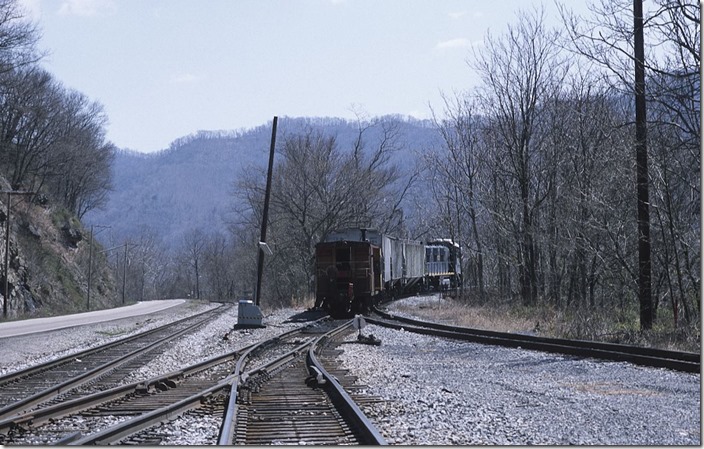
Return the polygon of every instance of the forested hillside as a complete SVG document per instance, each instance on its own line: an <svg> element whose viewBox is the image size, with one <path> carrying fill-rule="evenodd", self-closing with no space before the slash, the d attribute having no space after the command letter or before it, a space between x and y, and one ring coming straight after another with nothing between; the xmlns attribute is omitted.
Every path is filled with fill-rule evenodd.
<svg viewBox="0 0 704 449"><path fill-rule="evenodd" d="M168 250L180 246L186 233L195 229L224 233L236 217L235 212L245 206L235 195L237 182L246 174L258 170L256 177L265 177L271 134L271 125L264 125L245 131L215 132L204 131L175 140L169 148L153 154L147 154L128 151L117 151L112 169L113 189L104 208L91 210L86 216L86 222L96 224L110 224L111 229L100 235L102 242L113 244L142 235L155 235ZM395 117L387 117L382 120L395 125L397 135L392 158L406 171L413 171L418 151L438 144L439 137L432 123ZM359 123L340 119L324 118L284 118L280 120L278 140L283 142L288 136L312 130L335 137L339 146L351 148L359 134ZM378 140L381 127L372 127L365 134L365 139Z"/></svg>
<svg viewBox="0 0 704 449"><path fill-rule="evenodd" d="M81 311L117 305L113 278L99 247L91 249L90 233L78 221L88 211L102 204L110 187L110 168L115 147L105 139L106 117L101 105L92 101L81 93L68 88L38 64L42 56L36 49L39 32L29 20L23 17L21 8L14 0L1 0L0 5L0 210L0 222L4 231L0 259L3 263L0 285L3 319ZM92 298L89 303L89 290L92 286Z"/></svg>

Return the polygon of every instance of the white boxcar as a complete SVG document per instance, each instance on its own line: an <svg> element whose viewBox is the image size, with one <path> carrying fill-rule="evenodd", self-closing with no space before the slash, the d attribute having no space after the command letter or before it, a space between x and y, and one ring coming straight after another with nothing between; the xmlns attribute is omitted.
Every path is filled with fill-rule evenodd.
<svg viewBox="0 0 704 449"><path fill-rule="evenodd" d="M420 242L396 238L381 233L375 229L355 228L350 228L331 232L325 240L329 242L340 241L368 241L381 249L382 266L384 283L390 286L396 283L404 284L410 281L416 282L425 275L425 246Z"/></svg>

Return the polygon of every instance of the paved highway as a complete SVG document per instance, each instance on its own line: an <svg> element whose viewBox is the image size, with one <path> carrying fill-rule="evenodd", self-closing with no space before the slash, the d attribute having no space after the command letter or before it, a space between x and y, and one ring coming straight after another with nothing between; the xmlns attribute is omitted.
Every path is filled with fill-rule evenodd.
<svg viewBox="0 0 704 449"><path fill-rule="evenodd" d="M182 304L186 301L182 299L176 299L172 300L158 300L142 302L128 306L55 317L41 318L13 321L0 323L0 338L29 334L88 324L114 320L153 313Z"/></svg>

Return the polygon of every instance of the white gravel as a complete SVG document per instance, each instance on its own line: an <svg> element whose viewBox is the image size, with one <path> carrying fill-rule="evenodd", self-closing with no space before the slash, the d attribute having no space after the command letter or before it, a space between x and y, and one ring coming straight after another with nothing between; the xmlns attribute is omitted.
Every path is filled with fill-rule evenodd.
<svg viewBox="0 0 704 449"><path fill-rule="evenodd" d="M0 353L2 357L0 364L0 375L15 371L56 358L75 353L140 332L148 330L220 306L218 303L212 303L191 301L179 306L149 315L135 317L35 334L0 339ZM221 338L237 324L237 307L235 306L200 331L186 336L182 338L150 365L138 373L134 373L130 381L142 380L179 369L184 366L201 361L219 354L231 351L299 326L294 323L282 323L298 311L291 309L283 309L266 313L262 323L267 327L259 329L244 329L231 332L227 342Z"/></svg>
<svg viewBox="0 0 704 449"><path fill-rule="evenodd" d="M340 359L368 390L369 394L383 398L385 402L364 406L364 410L391 444L413 445L478 444L518 445L538 444L659 445L701 445L701 376L621 363L576 359L563 356L444 340L370 325L363 330L364 335L372 334L382 340L382 346L343 344ZM217 305L191 304L165 311L153 316L73 328L34 336L0 339L0 350L3 355L0 373L16 370L49 358L69 353L185 316ZM146 379L276 335L301 325L284 321L301 310L285 309L264 313L265 328L231 331L237 320L236 306L202 330L179 340L147 367L133 374L129 381ZM181 429L169 444L198 444L207 441L210 426L203 422L203 433L187 419L171 423ZM417 305L422 299L410 299ZM228 341L221 338L229 332Z"/></svg>
<svg viewBox="0 0 704 449"><path fill-rule="evenodd" d="M372 334L383 341L381 346L345 344L340 360L359 377L358 383L370 386L367 393L382 397L386 402L365 406L365 412L377 426L389 443L405 445L476 445L483 444L506 445L701 445L701 375L592 359L582 360L572 357L453 341L370 325L363 329L363 335ZM418 305L422 298L409 299Z"/></svg>

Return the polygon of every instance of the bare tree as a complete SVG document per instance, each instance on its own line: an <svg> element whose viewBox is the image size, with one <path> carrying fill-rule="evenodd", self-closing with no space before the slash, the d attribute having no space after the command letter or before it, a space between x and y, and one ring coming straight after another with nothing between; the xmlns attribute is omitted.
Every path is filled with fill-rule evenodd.
<svg viewBox="0 0 704 449"><path fill-rule="evenodd" d="M200 299L201 295L200 283L202 259L206 243L206 239L202 230L198 229L194 229L184 234L184 256L193 272L193 281L192 279L193 293L196 299Z"/></svg>
<svg viewBox="0 0 704 449"><path fill-rule="evenodd" d="M535 304L539 291L538 255L536 245L536 221L540 207L550 190L550 178L543 176L545 172L544 162L549 159L543 155L545 134L540 133L541 116L544 110L543 103L548 103L558 92L567 69L557 44L559 33L546 28L544 11L537 10L530 13L520 12L518 25L510 25L506 34L499 39L487 35L484 46L470 63L481 76L483 83L480 96L497 150L494 169L507 190L501 193L510 199L517 198L513 228L518 246L518 273L521 297L526 305Z"/></svg>
<svg viewBox="0 0 704 449"><path fill-rule="evenodd" d="M444 143L443 150L429 154L428 165L433 168L433 179L432 186L438 206L443 212L436 218L446 223L445 230L453 241L460 243L464 250L462 257L471 262L471 267L463 266L463 272L471 284L477 288L479 301L484 302L486 298L484 278L484 246L480 232L480 215L483 209L481 204L482 186L482 166L486 163L485 144L482 140L482 119L476 111L475 99L468 95L456 94L454 98L443 97L445 106L443 120L434 116L434 121Z"/></svg>
<svg viewBox="0 0 704 449"><path fill-rule="evenodd" d="M233 268L236 255L233 250L233 247L224 234L217 233L208 236L206 245L204 249L203 266L202 270L207 284L207 289L213 298L218 300L231 299L235 296L236 292L234 290L237 280Z"/></svg>
<svg viewBox="0 0 704 449"><path fill-rule="evenodd" d="M24 66L31 65L40 60L43 55L37 51L36 46L40 34L35 24L26 18L25 13L18 0L0 0L0 72L10 71Z"/></svg>
<svg viewBox="0 0 704 449"><path fill-rule="evenodd" d="M271 294L284 303L305 298L312 292L314 277L312 259L315 245L333 230L344 227L376 227L382 231L398 230L402 226L401 202L414 176L402 183L398 168L389 162L391 154L397 149L398 129L393 123L382 121L364 122L358 121L358 133L350 148L341 148L335 136L326 135L311 127L299 133L285 135L279 150L273 179L267 243L274 249L274 256L267 261L267 271L275 274L276 282L270 287L277 290ZM238 195L248 203L251 225L257 225L263 189L262 182L251 171L240 178ZM378 140L368 141L371 127L376 127Z"/></svg>

